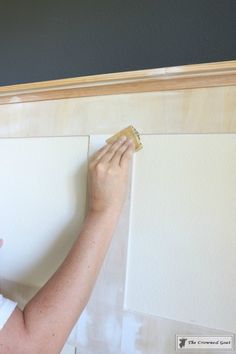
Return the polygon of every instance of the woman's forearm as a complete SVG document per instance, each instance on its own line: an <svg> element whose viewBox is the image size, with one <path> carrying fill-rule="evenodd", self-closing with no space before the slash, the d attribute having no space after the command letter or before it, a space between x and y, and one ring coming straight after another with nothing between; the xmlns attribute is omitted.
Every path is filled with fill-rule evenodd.
<svg viewBox="0 0 236 354"><path fill-rule="evenodd" d="M73 326L83 310L88 300L111 240L118 218L117 213L99 212L92 212L87 215L81 232L73 247L62 264L56 272L45 285L26 306L23 313L25 325L28 334L36 348L40 348L45 353L58 353L63 346Z"/></svg>

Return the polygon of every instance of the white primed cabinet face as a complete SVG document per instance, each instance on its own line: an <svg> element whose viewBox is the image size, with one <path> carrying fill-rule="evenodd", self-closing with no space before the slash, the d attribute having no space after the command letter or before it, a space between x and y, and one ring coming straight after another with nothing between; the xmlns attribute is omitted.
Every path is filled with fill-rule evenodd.
<svg viewBox="0 0 236 354"><path fill-rule="evenodd" d="M132 192L132 205L125 306L129 310L142 312L166 318L223 330L236 331L236 283L235 279L236 259L236 134L218 135L159 135L141 136L144 149L135 155Z"/></svg>
<svg viewBox="0 0 236 354"><path fill-rule="evenodd" d="M0 277L29 285L40 286L53 274L66 255L76 237L85 214L86 194L87 168L88 137L54 138L6 139L0 139L0 159L1 163L0 178L0 238L4 238L4 246L0 251Z"/></svg>

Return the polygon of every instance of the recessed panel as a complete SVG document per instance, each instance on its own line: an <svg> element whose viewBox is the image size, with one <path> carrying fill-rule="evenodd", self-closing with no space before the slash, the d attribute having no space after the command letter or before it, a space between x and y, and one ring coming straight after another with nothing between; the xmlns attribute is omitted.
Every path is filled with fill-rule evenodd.
<svg viewBox="0 0 236 354"><path fill-rule="evenodd" d="M235 280L236 256L236 135L219 135L159 135L142 136L143 150L136 154L133 175L132 212L129 247L128 268L125 305L127 309L151 314L170 319L236 332L236 284Z"/></svg>
<svg viewBox="0 0 236 354"><path fill-rule="evenodd" d="M52 275L64 258L78 233L85 214L88 141L88 137L69 137L67 138L40 138L18 139L0 139L0 159L1 163L0 176L0 238L4 238L4 246L0 251L0 277L18 282L36 286L40 286Z"/></svg>

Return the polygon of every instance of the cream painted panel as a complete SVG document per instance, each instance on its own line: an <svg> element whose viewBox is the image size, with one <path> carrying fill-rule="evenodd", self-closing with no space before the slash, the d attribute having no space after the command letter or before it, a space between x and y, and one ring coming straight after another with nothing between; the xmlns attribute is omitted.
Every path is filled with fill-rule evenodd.
<svg viewBox="0 0 236 354"><path fill-rule="evenodd" d="M114 95L79 98L4 105L0 105L0 137L57 136L103 134L108 134L121 129L128 125L133 124L142 134L167 133L236 132L236 86L221 87L144 93Z"/></svg>
<svg viewBox="0 0 236 354"><path fill-rule="evenodd" d="M223 135L214 135L142 136L144 149L135 156L132 204L131 234L129 245L128 270L125 304L126 309L217 329L236 331L236 308L235 304L236 292L235 272L236 266L236 182L236 135Z"/></svg>
<svg viewBox="0 0 236 354"><path fill-rule="evenodd" d="M52 275L64 258L76 237L85 214L86 194L87 166L88 137L70 137L72 138L14 139L0 139L0 159L1 163L0 180L0 237L6 241L1 251L0 260L0 277L20 283L36 286L41 286Z"/></svg>

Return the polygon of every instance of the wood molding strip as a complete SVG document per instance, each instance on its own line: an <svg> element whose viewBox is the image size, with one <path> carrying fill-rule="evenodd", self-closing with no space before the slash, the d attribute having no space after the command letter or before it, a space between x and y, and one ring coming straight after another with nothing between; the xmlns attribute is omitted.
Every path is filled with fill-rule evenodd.
<svg viewBox="0 0 236 354"><path fill-rule="evenodd" d="M236 60L231 61L221 62L215 63L187 65L183 66L166 68L141 70L137 71L99 75L94 75L68 79L56 80L32 83L0 87L0 104L5 104L51 100L106 95L146 92L166 91L171 90L191 89L207 87L226 86L236 85Z"/></svg>

